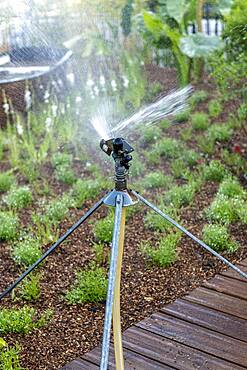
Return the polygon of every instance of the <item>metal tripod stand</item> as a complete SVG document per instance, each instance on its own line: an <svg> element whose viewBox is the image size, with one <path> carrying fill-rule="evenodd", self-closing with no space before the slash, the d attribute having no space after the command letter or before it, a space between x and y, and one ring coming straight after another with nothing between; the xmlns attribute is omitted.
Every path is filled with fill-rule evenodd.
<svg viewBox="0 0 247 370"><path fill-rule="evenodd" d="M53 245L44 253L42 257L31 266L10 286L0 295L0 300L8 294L47 257L70 235L102 205L115 207L114 226L111 251L111 256L108 285L103 338L100 370L107 370L110 344L111 324L113 320L114 345L116 364L116 370L124 370L124 365L121 333L120 312L120 285L124 238L125 224L125 215L126 207L134 205L139 200L150 208L196 242L202 247L214 255L245 278L247 279L247 274L246 274L199 239L143 197L137 191L127 189L127 179L129 167L129 163L132 159L130 153L134 150L122 137L105 141L101 140L100 147L105 153L112 156L115 162L115 189L109 193L99 201L89 210Z"/></svg>

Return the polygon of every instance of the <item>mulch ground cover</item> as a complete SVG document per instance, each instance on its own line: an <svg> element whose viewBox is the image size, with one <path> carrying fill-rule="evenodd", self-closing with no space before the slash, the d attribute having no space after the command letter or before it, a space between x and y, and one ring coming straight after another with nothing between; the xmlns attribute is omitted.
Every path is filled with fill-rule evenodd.
<svg viewBox="0 0 247 370"><path fill-rule="evenodd" d="M39 299L31 305L41 313L47 308L51 308L54 313L52 320L46 328L37 329L26 335L8 335L4 337L9 344L19 343L21 347L21 358L22 366L30 370L45 369L49 370L58 369L68 362L90 350L101 342L102 337L104 314L104 302L97 304L86 304L68 305L64 299L65 294L74 282L76 271L87 266L94 257L92 246L94 239L92 231L93 223L86 222L53 254L46 261L39 270L42 274L41 287L42 293ZM149 265L142 256L139 246L142 240L149 240L154 244L157 240L157 235L145 228L143 220L147 210L144 205L132 216L127 221L122 273L121 304L122 326L123 330L151 314L164 305L187 293L226 267L214 257L203 250L187 237L183 236L178 248L178 260L168 268L160 268ZM210 205L218 189L218 184L211 182L206 182L197 194L193 204L182 209L181 216L181 223L201 239L203 226L206 222L203 210ZM9 245L0 242L0 290L2 291L20 275L20 271L10 256ZM234 264L247 256L245 245L247 238L247 229L237 223L231 226L231 235L240 243L240 248L233 254L223 254ZM88 201L79 209L73 209L65 221L60 225L60 234L64 233L73 223L93 205L95 201ZM164 86L164 90L169 84L169 79L165 78L162 68L153 68L149 66L148 71L151 81L160 81ZM228 144L229 151L235 144L240 143L244 156L247 152L246 138L238 132ZM1 307L20 307L23 303L13 302L9 296L1 302ZM175 126L168 129L168 135L177 138L180 130L189 124ZM102 207L91 217L93 221L106 215L106 208ZM155 203L159 193L145 191L145 196ZM208 80L200 87L210 91L211 86ZM204 110L203 104L199 109ZM246 185L243 177L242 184ZM163 170L166 171L166 163ZM174 86L173 80L170 84Z"/></svg>

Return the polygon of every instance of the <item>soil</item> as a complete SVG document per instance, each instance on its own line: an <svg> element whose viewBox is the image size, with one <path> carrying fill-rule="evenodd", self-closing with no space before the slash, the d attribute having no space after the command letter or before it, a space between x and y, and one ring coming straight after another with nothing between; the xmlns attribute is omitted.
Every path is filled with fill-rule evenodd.
<svg viewBox="0 0 247 370"><path fill-rule="evenodd" d="M21 365L29 370L58 369L70 361L82 355L100 343L102 337L104 314L104 302L97 304L86 304L68 305L64 298L66 292L74 282L76 271L88 265L94 257L92 246L94 239L92 231L92 223L86 222L72 234L47 260L40 269L42 276L41 287L42 293L37 302L30 304L41 313L47 308L51 308L54 313L51 323L45 328L37 329L26 335L7 335L5 338L9 344L19 343L21 347ZM121 301L122 329L125 329L156 311L162 306L184 295L226 267L212 255L202 249L187 237L183 236L178 248L178 260L168 268L153 267L146 262L141 253L139 248L141 240L150 240L153 245L157 242L157 235L145 227L143 220L147 210L144 206L138 208L138 212L129 218L126 225L125 247L122 272ZM206 221L203 211L211 202L216 194L218 185L207 181L197 194L195 200L191 206L183 208L181 216L181 223L200 238L202 234L202 228ZM2 291L22 273L10 256L9 245L0 242L0 290ZM240 243L240 248L233 254L222 253L232 262L236 263L247 256L246 242L247 238L247 230L241 225L236 223L231 226L231 235ZM71 225L93 205L95 201L88 201L83 205L82 209L72 210L66 220L60 225L60 234L64 233ZM150 82L158 81L164 86L164 90L169 86L174 85L174 80L170 81L164 78L164 74L161 68L150 66L146 69L150 77ZM229 150L236 144L240 145L244 157L247 152L246 136L238 131L227 145ZM50 178L52 172L48 168L45 172L49 183L53 184L54 191L60 195L64 189ZM25 304L19 301L13 302L9 296L1 302L1 307L20 307ZM181 129L185 128L187 124L180 126L173 126L168 129L168 135L177 138ZM93 222L106 215L106 210L103 206L92 217ZM143 195L155 203L159 192L147 191ZM207 79L199 88L211 91L212 83ZM22 214L22 221L25 225L25 217L28 217L28 210ZM207 106L203 102L198 110L205 110ZM225 113L216 120L224 122ZM162 163L163 169L167 170L167 163ZM189 145L194 146L193 138ZM171 78L175 79L174 72Z"/></svg>

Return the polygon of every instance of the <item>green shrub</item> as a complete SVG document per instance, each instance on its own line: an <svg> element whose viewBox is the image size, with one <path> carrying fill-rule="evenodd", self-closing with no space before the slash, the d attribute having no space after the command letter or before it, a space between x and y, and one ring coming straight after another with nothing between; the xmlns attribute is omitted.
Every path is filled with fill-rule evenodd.
<svg viewBox="0 0 247 370"><path fill-rule="evenodd" d="M18 333L25 334L33 330L33 329L42 327L47 325L52 315L52 310L46 310L38 319L37 315L37 311L31 307L26 306L16 309L10 308L12 309L0 309L0 334L14 333Z"/></svg>
<svg viewBox="0 0 247 370"><path fill-rule="evenodd" d="M170 125L170 121L167 119L163 119L159 124L159 125L162 130L166 130Z"/></svg>
<svg viewBox="0 0 247 370"><path fill-rule="evenodd" d="M41 274L39 273L38 273L30 275L25 281L24 280L19 289L19 291L20 297L24 300L29 302L34 301L35 301L39 298L41 294L40 283Z"/></svg>
<svg viewBox="0 0 247 370"><path fill-rule="evenodd" d="M186 172L187 172L187 168L184 162L180 157L179 159L173 160L171 164L171 169L172 175L176 178L185 178Z"/></svg>
<svg viewBox="0 0 247 370"><path fill-rule="evenodd" d="M214 153L215 149L215 141L208 137L203 136L205 135L201 135L197 137L197 142L200 150L204 153L208 155L212 155Z"/></svg>
<svg viewBox="0 0 247 370"><path fill-rule="evenodd" d="M76 207L81 207L86 200L94 198L98 195L101 189L101 185L99 180L94 180L90 179L84 180L79 179L74 185L73 188L73 197L75 201Z"/></svg>
<svg viewBox="0 0 247 370"><path fill-rule="evenodd" d="M192 137L192 128L190 127L186 128L184 128L184 129L180 131L180 136L183 141L189 141Z"/></svg>
<svg viewBox="0 0 247 370"><path fill-rule="evenodd" d="M181 237L181 233L171 233L164 237L159 240L158 245L154 249L150 244L150 242L143 242L140 247L143 254L149 259L152 264L157 265L162 267L166 267L170 265L175 261L177 257L177 253L176 248L179 241Z"/></svg>
<svg viewBox="0 0 247 370"><path fill-rule="evenodd" d="M185 163L190 167L192 167L197 164L198 161L201 157L198 153L193 150L184 150L182 154L182 158Z"/></svg>
<svg viewBox="0 0 247 370"><path fill-rule="evenodd" d="M161 171L154 171L156 172L152 172L146 175L141 182L141 183L144 187L145 188L160 188L162 187L169 188L172 183L172 179L171 177L166 175Z"/></svg>
<svg viewBox="0 0 247 370"><path fill-rule="evenodd" d="M15 179L13 175L8 172L2 172L4 173L0 173L0 193L3 192L5 192L9 190L15 181Z"/></svg>
<svg viewBox="0 0 247 370"><path fill-rule="evenodd" d="M197 187L196 183L192 182L185 185L179 186L173 186L173 188L168 191L165 197L166 201L170 204L174 205L177 209L183 206L187 206L191 203L194 198L197 188Z"/></svg>
<svg viewBox="0 0 247 370"><path fill-rule="evenodd" d="M67 153L57 153L52 156L51 162L53 166L54 167L56 168L60 166L69 166L71 164L72 160L72 155L71 155Z"/></svg>
<svg viewBox="0 0 247 370"><path fill-rule="evenodd" d="M190 102L193 106L200 103L204 101L208 98L208 94L207 92L203 90L201 90L194 92L195 93L191 96L190 101Z"/></svg>
<svg viewBox="0 0 247 370"><path fill-rule="evenodd" d="M173 226L172 224L155 212L150 210L151 211L148 211L144 219L144 223L146 227L151 229L155 231L162 232L170 230ZM165 213L177 221L178 221L178 212L176 208L174 207L161 207L163 212Z"/></svg>
<svg viewBox="0 0 247 370"><path fill-rule="evenodd" d="M76 180L74 172L70 166L66 165L63 164L56 167L55 172L55 176L58 181L64 183L68 185L72 185Z"/></svg>
<svg viewBox="0 0 247 370"><path fill-rule="evenodd" d="M214 118L218 117L221 113L223 108L222 107L221 103L218 100L214 99L210 101L208 106L209 116L213 118Z"/></svg>
<svg viewBox="0 0 247 370"><path fill-rule="evenodd" d="M203 227L203 238L204 242L218 252L225 251L233 252L234 251L238 248L238 244L230 239L230 236L226 227L226 226L210 224Z"/></svg>
<svg viewBox="0 0 247 370"><path fill-rule="evenodd" d="M25 369L20 366L19 356L20 348L18 345L10 347L1 337L0 339L0 369L3 370L23 370Z"/></svg>
<svg viewBox="0 0 247 370"><path fill-rule="evenodd" d="M148 143L152 143L157 141L161 136L161 130L159 128L155 126L156 127L148 127L141 131L142 136L145 142Z"/></svg>
<svg viewBox="0 0 247 370"><path fill-rule="evenodd" d="M15 215L10 212L0 212L0 240L10 240L15 238L17 234L18 219L16 215Z"/></svg>
<svg viewBox="0 0 247 370"><path fill-rule="evenodd" d="M247 202L242 199L236 198L234 198L233 202L233 206L237 209L237 213L239 218L242 223L247 224Z"/></svg>
<svg viewBox="0 0 247 370"><path fill-rule="evenodd" d="M209 122L208 115L202 112L198 112L191 115L191 120L193 129L196 130L207 130L208 126L209 126Z"/></svg>
<svg viewBox="0 0 247 370"><path fill-rule="evenodd" d="M49 219L50 221L51 222L55 224L63 220L66 216L69 210L69 205L73 205L73 203L69 196L65 195L60 199L56 199L46 206L45 211L45 215L44 217Z"/></svg>
<svg viewBox="0 0 247 370"><path fill-rule="evenodd" d="M169 159L177 158L179 156L180 152L183 148L181 144L181 143L174 139L170 138L163 138L156 146L154 150L158 155L166 158Z"/></svg>
<svg viewBox="0 0 247 370"><path fill-rule="evenodd" d="M245 198L246 196L246 192L242 187L236 178L231 177L227 177L220 185L218 192L218 194L231 198L237 197L240 198Z"/></svg>
<svg viewBox="0 0 247 370"><path fill-rule="evenodd" d="M187 110L176 114L174 118L174 121L178 123L187 122L189 120L190 114L190 110Z"/></svg>
<svg viewBox="0 0 247 370"><path fill-rule="evenodd" d="M225 166L219 161L217 160L212 160L209 164L208 166L204 166L203 172L205 180L210 181L220 182L226 177L227 173Z"/></svg>
<svg viewBox="0 0 247 370"><path fill-rule="evenodd" d="M213 140L213 141L217 141L221 142L228 141L231 137L233 133L233 130L229 128L229 126L225 124L215 124L211 126L208 131L209 138Z"/></svg>
<svg viewBox="0 0 247 370"><path fill-rule="evenodd" d="M40 258L42 253L41 251L40 244L39 240L33 237L27 235L13 246L12 253L14 260L18 263L22 264L27 267L33 264L36 260Z"/></svg>
<svg viewBox="0 0 247 370"><path fill-rule="evenodd" d="M4 199L5 202L9 208L14 209L21 209L27 206L32 203L33 199L32 194L32 192L29 187L25 186L24 186L17 188L15 187L11 188Z"/></svg>
<svg viewBox="0 0 247 370"><path fill-rule="evenodd" d="M82 270L76 273L76 281L74 286L71 291L66 294L66 300L71 304L89 302L103 302L106 298L108 281L106 272L103 268L94 266L86 270Z"/></svg>
<svg viewBox="0 0 247 370"><path fill-rule="evenodd" d="M110 212L110 214L106 217L99 220L95 223L93 230L94 235L97 241L105 243L111 243L112 239L114 223L114 217L112 212Z"/></svg>
<svg viewBox="0 0 247 370"><path fill-rule="evenodd" d="M131 162L130 173L131 176L137 177L143 174L145 170L145 166L142 160L135 156L135 158L133 155L133 162Z"/></svg>
<svg viewBox="0 0 247 370"><path fill-rule="evenodd" d="M221 152L221 157L222 159L227 165L232 167L234 171L238 174L242 173L247 170L247 165L246 161L240 154L236 153L231 153L226 149L222 149Z"/></svg>
<svg viewBox="0 0 247 370"><path fill-rule="evenodd" d="M206 211L206 214L209 219L213 221L217 221L221 223L228 224L232 222L237 221L239 218L237 210L234 205L234 204L233 200L223 195L218 195Z"/></svg>

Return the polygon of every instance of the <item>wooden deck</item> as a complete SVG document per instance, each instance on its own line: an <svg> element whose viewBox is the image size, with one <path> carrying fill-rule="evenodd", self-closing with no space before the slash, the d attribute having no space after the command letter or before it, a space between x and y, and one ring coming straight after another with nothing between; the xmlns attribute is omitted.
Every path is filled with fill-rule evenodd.
<svg viewBox="0 0 247 370"><path fill-rule="evenodd" d="M125 370L136 370L195 369L234 370L247 369L247 281L230 269L223 272L182 298L177 300L173 303L165 306L161 310L126 330L123 336L123 341L125 361ZM99 369L100 355L100 347L97 347L80 359L75 360L65 366L60 370L90 370ZM115 369L113 347L111 347L109 363L109 369ZM243 271L247 272L247 258L238 265Z"/></svg>

